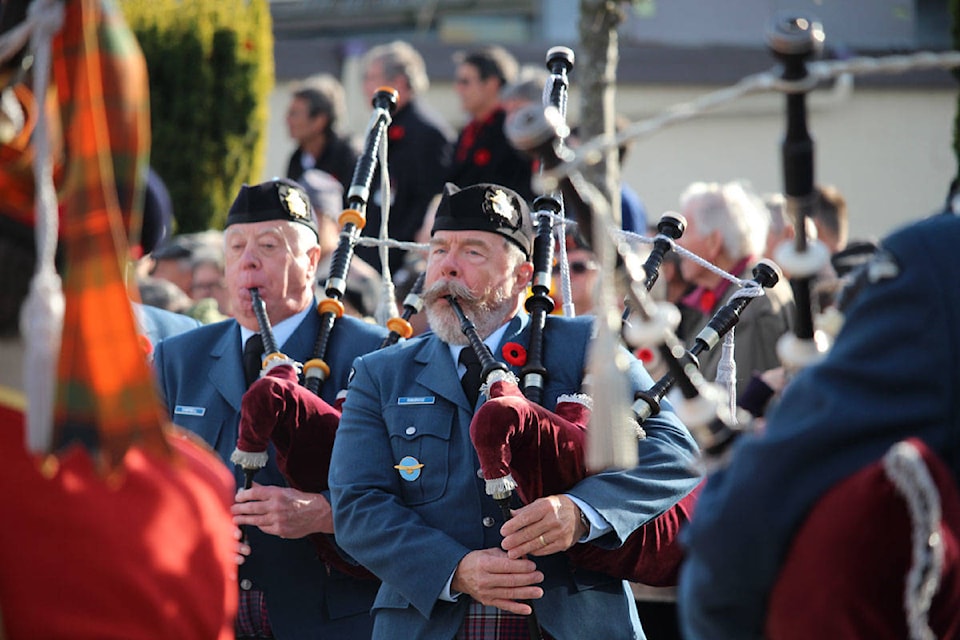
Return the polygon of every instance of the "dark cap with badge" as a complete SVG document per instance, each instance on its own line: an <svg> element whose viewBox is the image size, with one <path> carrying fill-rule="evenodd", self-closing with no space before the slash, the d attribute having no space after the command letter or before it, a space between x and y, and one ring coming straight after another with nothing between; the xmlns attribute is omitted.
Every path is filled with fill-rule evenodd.
<svg viewBox="0 0 960 640"><path fill-rule="evenodd" d="M315 215L308 196L302 186L291 180L280 178L276 178L253 186L243 184L226 217L225 229L234 224L251 223L275 220L282 220L299 223L308 227L319 237Z"/></svg>
<svg viewBox="0 0 960 640"><path fill-rule="evenodd" d="M502 235L520 248L529 259L532 252L534 235L528 205L515 191L499 185L483 183L461 189L450 183L446 183L437 209L431 234L443 230L453 231L474 230L485 231Z"/></svg>

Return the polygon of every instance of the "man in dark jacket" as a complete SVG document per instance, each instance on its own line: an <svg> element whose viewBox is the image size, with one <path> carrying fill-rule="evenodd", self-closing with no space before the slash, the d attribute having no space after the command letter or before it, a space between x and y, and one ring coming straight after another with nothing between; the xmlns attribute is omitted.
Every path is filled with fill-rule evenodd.
<svg viewBox="0 0 960 640"><path fill-rule="evenodd" d="M423 223L431 200L441 192L445 176L450 172L455 134L451 126L420 99L430 85L422 55L407 42L395 41L372 48L363 56L364 92L368 99L383 85L397 90L397 106L387 133L390 200L388 236L394 240L411 241ZM373 182L364 235L376 237L380 232L384 194L380 189L379 171ZM381 263L377 249L372 247L358 247L356 254L379 270ZM396 271L404 263L405 251L392 250L390 254L390 269Z"/></svg>
<svg viewBox="0 0 960 640"><path fill-rule="evenodd" d="M514 79L517 73L517 62L511 54L501 47L491 46L456 55L455 87L463 108L471 118L457 140L453 168L447 180L462 188L479 183L497 183L511 188L528 201L534 197L531 186L532 160L513 148L506 138L503 127L506 116L500 97L500 89Z"/></svg>

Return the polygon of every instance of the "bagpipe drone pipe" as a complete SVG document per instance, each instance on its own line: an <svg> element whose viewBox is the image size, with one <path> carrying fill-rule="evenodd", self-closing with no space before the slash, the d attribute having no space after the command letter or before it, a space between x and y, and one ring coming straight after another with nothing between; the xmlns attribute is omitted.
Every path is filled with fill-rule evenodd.
<svg viewBox="0 0 960 640"><path fill-rule="evenodd" d="M387 87L380 87L375 93L372 100L374 109L362 153L358 159L347 197L347 207L340 216L339 221L341 229L339 243L335 251L325 289L327 297L319 303L318 310L321 320L321 327L315 343L313 357L303 365L304 370L305 386L316 394L330 373L329 365L324 360L335 321L344 314L343 298L346 290L347 276L354 253L355 246L366 222L366 210L371 191L371 186L377 164L378 152L386 136L386 132L397 105L397 90Z"/></svg>

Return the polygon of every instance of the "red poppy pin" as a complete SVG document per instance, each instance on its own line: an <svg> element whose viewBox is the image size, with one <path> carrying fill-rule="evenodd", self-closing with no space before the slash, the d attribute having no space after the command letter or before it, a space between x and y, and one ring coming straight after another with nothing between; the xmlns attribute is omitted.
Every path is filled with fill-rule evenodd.
<svg viewBox="0 0 960 640"><path fill-rule="evenodd" d="M699 300L699 306L701 311L706 314L712 313L717 301L717 296L711 289L703 292Z"/></svg>
<svg viewBox="0 0 960 640"><path fill-rule="evenodd" d="M391 125L388 130L388 138L391 142L395 142L400 140L404 138L405 134L405 129L401 126Z"/></svg>
<svg viewBox="0 0 960 640"><path fill-rule="evenodd" d="M648 347L640 347L635 352L635 356L645 365L651 364L655 360L656 356L655 352Z"/></svg>
<svg viewBox="0 0 960 640"><path fill-rule="evenodd" d="M474 164L478 166L485 166L489 163L491 159L491 155L490 151L484 148L476 150L473 155Z"/></svg>
<svg viewBox="0 0 960 640"><path fill-rule="evenodd" d="M509 364L513 366L522 366L526 364L527 358L527 352L523 346L515 342L508 342L503 346L502 353L504 360Z"/></svg>

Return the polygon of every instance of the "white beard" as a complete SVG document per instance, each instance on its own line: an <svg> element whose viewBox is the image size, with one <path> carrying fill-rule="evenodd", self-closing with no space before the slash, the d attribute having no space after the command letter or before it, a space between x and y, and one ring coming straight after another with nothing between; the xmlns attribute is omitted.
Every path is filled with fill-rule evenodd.
<svg viewBox="0 0 960 640"><path fill-rule="evenodd" d="M512 316L516 309L517 302L503 286L490 290L484 296L476 296L463 287L454 283L439 282L434 284L424 295L427 317L431 328L445 343L453 345L468 345L469 341L462 330L459 318L449 305L439 302L448 294L454 295L464 313L474 324L480 337L484 339L490 335Z"/></svg>

